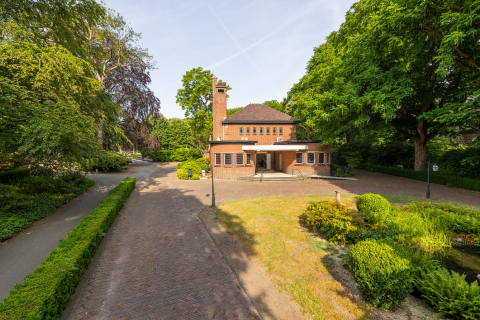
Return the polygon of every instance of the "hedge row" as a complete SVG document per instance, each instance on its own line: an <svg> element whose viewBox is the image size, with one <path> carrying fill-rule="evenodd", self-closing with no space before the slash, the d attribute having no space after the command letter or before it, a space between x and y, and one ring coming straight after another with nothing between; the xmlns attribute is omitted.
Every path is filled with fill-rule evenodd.
<svg viewBox="0 0 480 320"><path fill-rule="evenodd" d="M0 171L0 183L5 183L16 180L19 180L30 176L31 169L27 168L15 168L17 169L6 170L4 171Z"/></svg>
<svg viewBox="0 0 480 320"><path fill-rule="evenodd" d="M456 177L450 174L443 174L440 172L432 172L432 169L430 172L430 182L447 186L448 187L452 187L466 189L476 191L480 191L480 179L471 179L459 177ZM398 176L427 182L427 171L416 171L407 169L403 169L373 165L365 164L359 164L357 168L396 176Z"/></svg>
<svg viewBox="0 0 480 320"><path fill-rule="evenodd" d="M120 171L130 163L133 161L127 157L115 152L104 151L99 154L95 158L86 160L85 166L80 166L81 169L85 171L93 172L97 170L105 172L115 172Z"/></svg>
<svg viewBox="0 0 480 320"><path fill-rule="evenodd" d="M179 148L181 149L167 150L161 150L157 152L152 151L148 152L142 152L143 157L149 156L153 161L158 162L162 162L183 161L190 160L194 159L201 158L203 155L201 151L197 149L191 149Z"/></svg>
<svg viewBox="0 0 480 320"><path fill-rule="evenodd" d="M33 273L26 277L23 283L16 286L0 305L0 319L58 319L65 308L78 283L93 257L100 243L136 184L136 178L127 178L111 191L107 197L69 233L66 239L62 239L58 247L52 251L37 269Z"/></svg>

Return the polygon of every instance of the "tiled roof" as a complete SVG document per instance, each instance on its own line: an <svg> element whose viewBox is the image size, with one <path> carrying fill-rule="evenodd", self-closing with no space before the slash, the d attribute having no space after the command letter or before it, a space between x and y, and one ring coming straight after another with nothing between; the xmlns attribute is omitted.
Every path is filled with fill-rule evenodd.
<svg viewBox="0 0 480 320"><path fill-rule="evenodd" d="M226 87L226 82L218 82L216 85L217 89L219 87Z"/></svg>
<svg viewBox="0 0 480 320"><path fill-rule="evenodd" d="M286 114L268 106L263 104L249 104L229 117L224 120L223 123L299 123L300 121Z"/></svg>

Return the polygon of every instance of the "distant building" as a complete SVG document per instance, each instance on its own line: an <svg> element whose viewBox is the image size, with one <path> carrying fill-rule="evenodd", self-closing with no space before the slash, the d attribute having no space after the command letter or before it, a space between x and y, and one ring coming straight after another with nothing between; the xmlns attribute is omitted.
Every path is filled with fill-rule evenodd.
<svg viewBox="0 0 480 320"><path fill-rule="evenodd" d="M214 177L220 179L236 179L243 176L251 176L261 170L282 172L298 174L297 168L304 176L311 175L330 175L330 145L319 146L319 140L296 140L296 125L300 121L284 113L263 104L250 104L227 118L227 87L225 82L218 82L214 76L212 83L213 89L213 136L208 153L211 164L214 168Z"/></svg>

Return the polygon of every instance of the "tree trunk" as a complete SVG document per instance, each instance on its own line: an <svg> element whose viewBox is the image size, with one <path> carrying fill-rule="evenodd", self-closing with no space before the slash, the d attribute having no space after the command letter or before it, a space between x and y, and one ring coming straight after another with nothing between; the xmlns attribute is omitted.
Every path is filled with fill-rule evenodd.
<svg viewBox="0 0 480 320"><path fill-rule="evenodd" d="M427 143L426 139L416 138L414 140L413 138L415 149L415 161L414 170L417 171L422 171L426 163L427 149L426 145Z"/></svg>

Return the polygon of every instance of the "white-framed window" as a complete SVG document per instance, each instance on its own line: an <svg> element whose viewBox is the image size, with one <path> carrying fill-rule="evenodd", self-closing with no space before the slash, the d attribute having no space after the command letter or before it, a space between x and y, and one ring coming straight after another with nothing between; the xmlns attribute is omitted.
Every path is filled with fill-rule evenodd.
<svg viewBox="0 0 480 320"><path fill-rule="evenodd" d="M215 166L221 166L221 154L219 153L215 153L215 157L214 155L215 161Z"/></svg>
<svg viewBox="0 0 480 320"><path fill-rule="evenodd" d="M257 128L255 127L253 127L253 135L256 135L257 133Z"/></svg>
<svg viewBox="0 0 480 320"><path fill-rule="evenodd" d="M296 153L295 164L300 165L304 164L303 163L303 153Z"/></svg>
<svg viewBox="0 0 480 320"><path fill-rule="evenodd" d="M279 127L279 135L283 135L283 127Z"/></svg>
<svg viewBox="0 0 480 320"><path fill-rule="evenodd" d="M244 153L236 153L236 166L243 166L244 164Z"/></svg>
<svg viewBox="0 0 480 320"><path fill-rule="evenodd" d="M266 127L266 135L270 135L270 127Z"/></svg>
<svg viewBox="0 0 480 320"><path fill-rule="evenodd" d="M315 153L311 152L308 152L306 155L306 164L309 165L314 165L315 163Z"/></svg>
<svg viewBox="0 0 480 320"><path fill-rule="evenodd" d="M246 134L249 135L250 135L250 127L246 127Z"/></svg>
<svg viewBox="0 0 480 320"><path fill-rule="evenodd" d="M324 152L320 152L319 154L318 152L318 164L325 164L325 154Z"/></svg>
<svg viewBox="0 0 480 320"><path fill-rule="evenodd" d="M233 164L232 153L225 153L224 156L224 166L233 166Z"/></svg>
<svg viewBox="0 0 480 320"><path fill-rule="evenodd" d="M277 134L277 129L278 128L274 127L272 129L272 134L275 135Z"/></svg>
<svg viewBox="0 0 480 320"><path fill-rule="evenodd" d="M251 153L247 153L246 156L246 165L252 165L252 155Z"/></svg>
<svg viewBox="0 0 480 320"><path fill-rule="evenodd" d="M239 130L239 134L242 135L244 134L244 130L243 127L240 127Z"/></svg>
<svg viewBox="0 0 480 320"><path fill-rule="evenodd" d="M259 134L262 135L263 135L263 127L260 127L259 130Z"/></svg>
<svg viewBox="0 0 480 320"><path fill-rule="evenodd" d="M330 164L330 153L328 153L326 154L327 160L327 164Z"/></svg>

